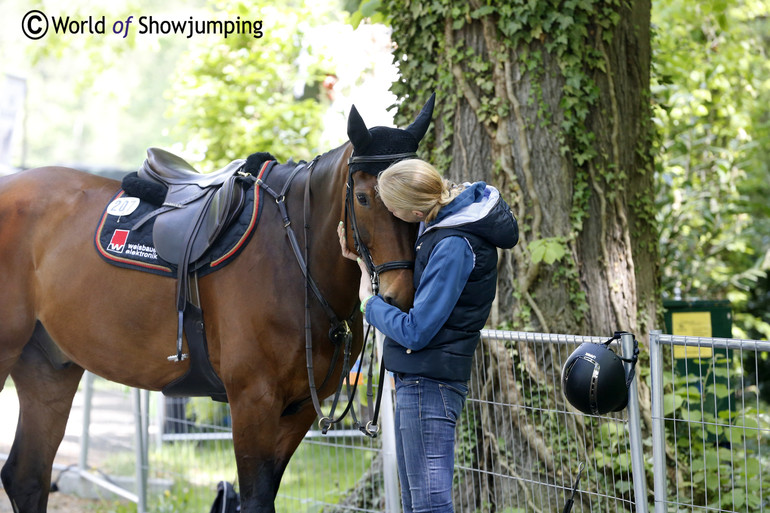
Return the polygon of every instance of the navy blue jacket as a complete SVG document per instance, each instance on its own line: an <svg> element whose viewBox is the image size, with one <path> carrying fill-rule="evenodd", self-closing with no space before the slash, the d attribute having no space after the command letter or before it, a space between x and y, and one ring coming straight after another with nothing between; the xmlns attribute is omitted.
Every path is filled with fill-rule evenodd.
<svg viewBox="0 0 770 513"><path fill-rule="evenodd" d="M386 335L384 354L386 368L394 372L420 375L444 381L468 380L470 376L472 358L495 296L497 276L497 248L512 248L518 240L518 228L514 216L495 188L479 182L467 188L453 202L442 208L435 221L422 228L416 244L414 283L416 291L414 307L408 312L402 312L376 296L366 304L366 320Z"/></svg>

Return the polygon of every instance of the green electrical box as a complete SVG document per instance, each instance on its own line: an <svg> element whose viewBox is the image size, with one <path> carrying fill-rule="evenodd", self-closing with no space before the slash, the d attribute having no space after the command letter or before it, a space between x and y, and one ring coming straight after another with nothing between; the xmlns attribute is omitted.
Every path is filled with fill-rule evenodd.
<svg viewBox="0 0 770 513"><path fill-rule="evenodd" d="M689 386L696 386L700 394L700 400L696 401L692 396L682 406L692 411L710 414L717 418L728 416L735 411L735 391L730 387L729 378L733 373L731 365L732 351L724 348L713 348L707 344L699 346L673 346L673 364L675 375ZM729 300L665 300L663 304L666 333L674 335L722 338L732 338L732 310ZM709 433L709 439L713 441L717 440L717 433Z"/></svg>

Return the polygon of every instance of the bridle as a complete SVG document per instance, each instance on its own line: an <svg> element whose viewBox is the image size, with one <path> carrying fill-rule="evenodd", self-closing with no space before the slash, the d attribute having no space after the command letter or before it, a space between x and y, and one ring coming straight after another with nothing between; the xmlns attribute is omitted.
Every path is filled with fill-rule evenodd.
<svg viewBox="0 0 770 513"><path fill-rule="evenodd" d="M354 206L353 179L353 174L359 170L350 170L352 164L379 163L394 163L409 158L416 158L415 152L397 154L366 156L351 156L348 161L348 175L345 208L345 228L347 232L347 222L349 218L354 238L355 250L361 257L371 278L374 295L379 292L379 275L385 272L393 270L414 268L414 261L407 261L403 260L387 262L379 265L375 265L368 247L362 242ZM361 170L370 174L374 174L367 171Z"/></svg>
<svg viewBox="0 0 770 513"><path fill-rule="evenodd" d="M379 385L374 408L372 398L374 354L374 343L369 367L367 391L370 420L362 427L357 420L352 406L356 389L354 385L351 391L350 374L353 335L349 325L357 309L345 320L339 319L309 273L308 257L309 253L310 177L320 155L308 164L301 163L295 167L280 192L275 191L259 178L254 183L272 196L278 206L290 244L305 279L305 319L306 359L311 400L318 416L320 429L325 435L331 425L340 422L350 411L355 425L367 436L375 437L380 429L377 424L383 389L384 364L381 360ZM375 265L368 247L362 242L355 212L352 175L358 170L350 171L350 165L361 163L393 163L403 159L417 157L414 152L387 155L365 156L351 156L348 161L348 174L346 188L344 228L347 232L348 218L353 233L356 250L362 258L370 275L374 293L379 292L379 274L393 270L414 268L414 262L404 260ZM312 333L309 296L311 291L319 301L330 322L329 337L335 348L326 376L320 387L316 387L313 360ZM304 220L305 246L303 255L291 224L285 202L291 183L302 168L308 169L304 194ZM343 353L343 367L329 415L325 415L322 411L317 389L326 385L337 363L341 349ZM336 419L334 415L344 381L346 383L348 403L344 411ZM365 354L369 333L367 328L361 353ZM361 373L360 365L355 380L357 384ZM297 408L304 404L304 400L291 406Z"/></svg>

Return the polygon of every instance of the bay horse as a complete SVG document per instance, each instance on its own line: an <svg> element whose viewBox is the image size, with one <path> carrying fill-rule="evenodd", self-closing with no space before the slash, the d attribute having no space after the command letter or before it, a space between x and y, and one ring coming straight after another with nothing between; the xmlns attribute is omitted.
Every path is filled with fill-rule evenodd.
<svg viewBox="0 0 770 513"><path fill-rule="evenodd" d="M105 206L121 187L118 182L64 167L43 167L0 178L0 388L10 374L19 396L20 412L13 447L0 475L15 513L46 512L53 460L63 436L74 396L84 369L114 382L149 390L159 390L185 373L190 361L168 361L177 332L174 279L108 265L94 250L93 231ZM231 409L232 431L243 513L275 512L274 500L287 463L317 415L309 399L310 374L319 384L318 397L328 397L336 387L343 368L338 360L328 380L334 347L329 339L330 319L314 295L306 306L306 280L288 241L284 219L269 199L253 236L232 264L199 280L199 291L211 364L223 383ZM287 215L294 223L301 246L309 246L307 270L326 302L341 320L351 318L354 356L360 352L363 338L357 293L360 274L358 266L341 256L336 230L341 221L347 222L348 240L358 239L360 252L367 253L382 273L379 291L389 302L407 310L414 299L411 268L387 268L387 262L413 260L416 229L393 216L379 199L375 189L377 171L407 154L413 156L431 121L433 96L407 129L381 127L367 128L354 106L347 121L350 141L316 158L313 165L299 171L285 200ZM306 363L306 308L310 327L314 370L309 374ZM353 234L348 218L355 217L358 234ZM352 201L346 212L346 191L350 189Z"/></svg>

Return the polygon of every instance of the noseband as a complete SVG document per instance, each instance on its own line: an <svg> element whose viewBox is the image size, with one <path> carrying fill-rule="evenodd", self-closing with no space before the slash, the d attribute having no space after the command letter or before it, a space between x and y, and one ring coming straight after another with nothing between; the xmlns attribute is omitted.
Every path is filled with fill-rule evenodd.
<svg viewBox="0 0 770 513"><path fill-rule="evenodd" d="M349 217L354 239L356 252L360 255L367 269L371 279L374 294L379 293L379 275L387 271L414 268L414 261L408 261L404 260L388 262L375 266L371 253L366 245L362 242L359 230L354 206L353 177L354 170L350 170L350 166L354 164L373 163L388 163L392 164L408 158L416 158L416 152L395 154L367 156L351 156L348 161L348 174L345 209L345 226L347 230L347 222Z"/></svg>

